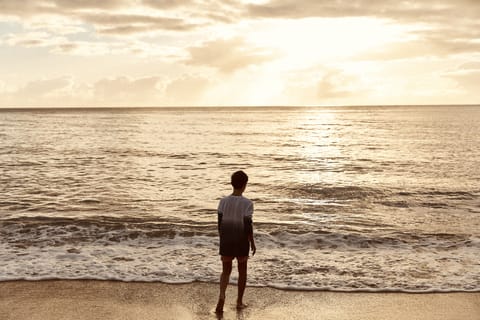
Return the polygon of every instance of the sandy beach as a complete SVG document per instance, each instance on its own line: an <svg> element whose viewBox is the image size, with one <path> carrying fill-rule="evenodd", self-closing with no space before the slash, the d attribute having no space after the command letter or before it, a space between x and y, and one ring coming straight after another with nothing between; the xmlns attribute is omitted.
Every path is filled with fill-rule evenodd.
<svg viewBox="0 0 480 320"><path fill-rule="evenodd" d="M311 291L287 291L270 288L257 288L247 287L245 301L250 306L239 313L235 308L236 286L230 285L227 291L227 300L224 313L220 318L214 312L218 289L217 284L195 283L178 285L159 283L145 283L85 280L51 280L47 281L9 281L0 283L0 315L2 320L35 319L214 319L350 319L457 319L480 319L480 293L443 293L421 294L395 293L352 293Z"/></svg>

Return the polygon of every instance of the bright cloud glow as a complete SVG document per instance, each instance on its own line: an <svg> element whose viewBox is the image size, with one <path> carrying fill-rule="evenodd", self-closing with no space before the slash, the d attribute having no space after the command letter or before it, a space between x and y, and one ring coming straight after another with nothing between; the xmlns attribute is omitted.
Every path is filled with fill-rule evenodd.
<svg viewBox="0 0 480 320"><path fill-rule="evenodd" d="M310 18L295 21L285 20L270 22L265 22L253 28L247 38L257 45L278 49L285 56L282 60L283 67L287 69L323 62L328 62L352 57L369 49L387 44L393 41L400 41L408 36L398 27L379 20L360 18L318 19Z"/></svg>

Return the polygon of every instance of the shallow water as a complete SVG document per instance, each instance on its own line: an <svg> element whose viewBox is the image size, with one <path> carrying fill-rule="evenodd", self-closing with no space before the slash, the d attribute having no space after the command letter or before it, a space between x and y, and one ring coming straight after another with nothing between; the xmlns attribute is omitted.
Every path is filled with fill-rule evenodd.
<svg viewBox="0 0 480 320"><path fill-rule="evenodd" d="M217 252L216 209L219 198L230 193L229 174L243 168L251 178L245 195L255 202L254 220L258 253L250 261L249 284L304 289L431 291L480 290L480 107L413 107L275 108L96 109L0 111L0 279L86 278L178 282L201 281L216 282L221 268Z"/></svg>

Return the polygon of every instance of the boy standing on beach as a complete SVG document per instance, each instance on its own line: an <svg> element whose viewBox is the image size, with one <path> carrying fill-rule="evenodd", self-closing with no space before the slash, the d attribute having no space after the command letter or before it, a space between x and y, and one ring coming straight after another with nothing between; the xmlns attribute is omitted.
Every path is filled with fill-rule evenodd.
<svg viewBox="0 0 480 320"><path fill-rule="evenodd" d="M246 285L248 256L251 247L253 257L256 251L256 248L253 237L252 214L253 216L253 205L252 201L242 196L248 181L248 176L242 171L236 171L231 177L231 182L233 189L233 193L221 199L218 208L218 229L220 237L220 252L222 264L222 273L220 279L220 291L218 303L216 309L217 314L223 312L223 308L225 300L225 294L232 268L232 263L233 259L237 258L239 278L238 276L238 284L237 309L245 308L243 302L243 296Z"/></svg>

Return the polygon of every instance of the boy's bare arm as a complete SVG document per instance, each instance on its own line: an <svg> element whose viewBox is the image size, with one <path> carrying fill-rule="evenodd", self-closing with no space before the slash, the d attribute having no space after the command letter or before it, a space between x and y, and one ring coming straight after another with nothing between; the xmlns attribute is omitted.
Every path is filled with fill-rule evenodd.
<svg viewBox="0 0 480 320"><path fill-rule="evenodd" d="M217 224L218 232L220 233L221 224L223 216L223 213L219 211L217 211L218 218L217 219Z"/></svg>
<svg viewBox="0 0 480 320"><path fill-rule="evenodd" d="M252 218L249 216L248 216L244 218L244 220L245 230L247 234L249 242L250 242L250 247L252 251L252 257L255 253L256 251L255 240L254 242L253 231L253 227Z"/></svg>
<svg viewBox="0 0 480 320"><path fill-rule="evenodd" d="M248 237L250 244L250 245L252 252L252 256L254 256L256 252L256 248L254 239L253 235L253 231L252 233L250 233Z"/></svg>

